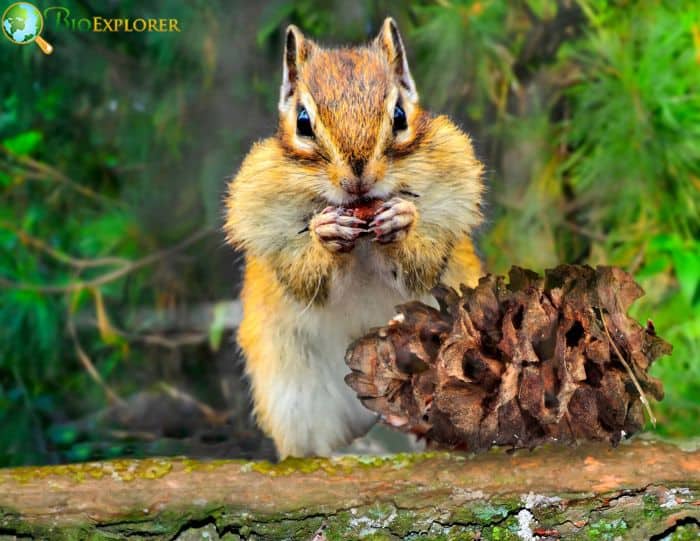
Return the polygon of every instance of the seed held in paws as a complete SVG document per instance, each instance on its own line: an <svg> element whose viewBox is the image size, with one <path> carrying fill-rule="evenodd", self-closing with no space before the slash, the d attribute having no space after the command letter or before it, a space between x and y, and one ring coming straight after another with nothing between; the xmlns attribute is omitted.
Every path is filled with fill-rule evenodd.
<svg viewBox="0 0 700 541"><path fill-rule="evenodd" d="M376 212L384 202L382 199L363 199L349 205L348 208L352 211L352 215L357 218L367 222L373 218Z"/></svg>
<svg viewBox="0 0 700 541"><path fill-rule="evenodd" d="M382 199L362 199L350 204L346 207L348 212L354 217L366 223L365 228L367 228L367 233L363 233L364 236L370 233L369 229L367 225L373 218L384 202Z"/></svg>

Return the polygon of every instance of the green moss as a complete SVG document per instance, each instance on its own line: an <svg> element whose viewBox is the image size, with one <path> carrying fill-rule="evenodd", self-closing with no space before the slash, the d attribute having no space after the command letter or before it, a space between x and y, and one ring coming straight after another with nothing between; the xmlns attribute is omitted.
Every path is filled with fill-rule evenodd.
<svg viewBox="0 0 700 541"><path fill-rule="evenodd" d="M183 470L188 473L196 471L212 471L221 467L232 463L239 462L242 464L247 464L247 461L220 460L201 461L188 458L182 458L180 461L183 466Z"/></svg>
<svg viewBox="0 0 700 541"><path fill-rule="evenodd" d="M628 531L628 525L626 521L620 518L615 519L601 519L593 523L589 524L585 530L588 539L595 540L600 540L611 541L623 536Z"/></svg>
<svg viewBox="0 0 700 541"><path fill-rule="evenodd" d="M299 520L282 520L270 522L264 521L257 521L243 527L240 530L241 535L247 536L252 533L256 534L256 539L291 539L310 540L321 526L324 520L320 517L309 517Z"/></svg>
<svg viewBox="0 0 700 541"><path fill-rule="evenodd" d="M658 500L656 496L652 494L645 494L642 499L643 499L643 511L644 517L649 519L656 520L660 520L668 513L661 508Z"/></svg>
<svg viewBox="0 0 700 541"><path fill-rule="evenodd" d="M300 458L290 457L278 463L263 461L248 462L242 465L242 471L252 471L271 476L283 476L298 473L314 473L318 471L323 471L330 475L346 475L357 469L389 467L396 469L401 469L422 461L439 457L459 461L465 460L463 456L442 452L428 452L424 453L400 453L391 455L377 456L348 455L330 458Z"/></svg>
<svg viewBox="0 0 700 541"><path fill-rule="evenodd" d="M511 498L503 500L485 500L470 502L455 510L450 517L450 522L469 523L477 523L487 525L498 521L507 516L509 512L521 506L520 500Z"/></svg>
<svg viewBox="0 0 700 541"><path fill-rule="evenodd" d="M396 508L394 505L385 503L351 509L329 516L326 520L327 527L324 533L328 541L344 541L348 539L374 539L427 540L442 541L466 539L473 539L473 532L469 529L459 526L442 526L439 520L441 514L439 510L433 508L412 510Z"/></svg>
<svg viewBox="0 0 700 541"><path fill-rule="evenodd" d="M336 464L332 459L316 458L298 458L290 457L276 464L264 461L258 462L251 462L249 466L249 471L254 471L265 475L274 476L284 476L299 473L309 474L322 470L331 475L339 473L349 473L350 469L344 468L342 464Z"/></svg>
<svg viewBox="0 0 700 541"><path fill-rule="evenodd" d="M396 537L390 534L386 533L379 532L377 533L373 533L368 535L361 538L364 541L396 541Z"/></svg>
<svg viewBox="0 0 700 541"><path fill-rule="evenodd" d="M665 541L697 541L700 537L700 526L693 524L688 525L682 525L675 529Z"/></svg>
<svg viewBox="0 0 700 541"><path fill-rule="evenodd" d="M505 526L493 526L483 529L485 539L490 539L494 541L521 541L518 535Z"/></svg>
<svg viewBox="0 0 700 541"><path fill-rule="evenodd" d="M391 528L393 532L403 537L408 535L411 532L427 532L431 527L434 524L433 517L426 517L424 513L419 513L412 510L402 509L398 509L394 518L391 523Z"/></svg>
<svg viewBox="0 0 700 541"><path fill-rule="evenodd" d="M136 479L158 479L168 474L173 469L173 461L168 459L150 458L151 459L128 460L121 460L52 466L30 467L22 467L11 469L10 477L20 483L26 483L36 480L41 480L50 477L67 477L76 482L82 482L89 479L99 479L108 476L118 480L127 482Z"/></svg>

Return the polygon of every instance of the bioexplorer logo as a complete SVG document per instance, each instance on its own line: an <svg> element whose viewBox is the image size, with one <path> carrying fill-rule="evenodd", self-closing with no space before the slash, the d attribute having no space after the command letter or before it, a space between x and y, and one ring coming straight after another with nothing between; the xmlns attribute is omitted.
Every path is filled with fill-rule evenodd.
<svg viewBox="0 0 700 541"><path fill-rule="evenodd" d="M5 9L0 20L2 31L6 38L13 43L20 45L24 45L35 42L45 54L53 53L53 48L46 40L41 37L45 21L52 31L105 32L180 32L179 20L172 18L108 18L100 16L82 17L73 17L69 9L63 6L51 6L44 9L43 13L35 6L28 2L15 2Z"/></svg>
<svg viewBox="0 0 700 541"><path fill-rule="evenodd" d="M2 31L6 38L12 42L19 45L25 45L35 42L46 55L53 53L53 47L45 40L41 36L44 24L42 14L36 6L27 2L18 2L11 5L4 11L0 20Z"/></svg>

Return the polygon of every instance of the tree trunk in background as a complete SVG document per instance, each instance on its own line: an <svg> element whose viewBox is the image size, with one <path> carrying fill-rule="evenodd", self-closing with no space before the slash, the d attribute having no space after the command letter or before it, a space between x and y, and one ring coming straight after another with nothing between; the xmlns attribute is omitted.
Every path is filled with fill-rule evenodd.
<svg viewBox="0 0 700 541"><path fill-rule="evenodd" d="M203 462L184 459L147 459L0 470L0 539L103 539L224 540L253 539L263 540L404 539L694 539L700 536L700 450L639 439L616 447L588 444L574 448L548 447L510 453L498 450L475 456L443 453L405 454L382 457L341 457L330 459L291 459L278 464L238 461Z"/></svg>

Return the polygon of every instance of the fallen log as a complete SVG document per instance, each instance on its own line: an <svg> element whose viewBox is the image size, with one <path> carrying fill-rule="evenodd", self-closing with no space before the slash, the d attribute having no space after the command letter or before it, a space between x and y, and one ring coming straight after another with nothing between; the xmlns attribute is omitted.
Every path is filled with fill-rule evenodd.
<svg viewBox="0 0 700 541"><path fill-rule="evenodd" d="M399 454L382 457L345 456L329 459L291 459L278 463L239 461L196 461L183 458L130 460L0 470L0 539L74 539L227 540L442 539L693 539L700 535L700 449L636 438L615 448L597 442L572 447L552 446L510 452L500 449L477 455L450 453Z"/></svg>

